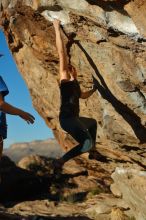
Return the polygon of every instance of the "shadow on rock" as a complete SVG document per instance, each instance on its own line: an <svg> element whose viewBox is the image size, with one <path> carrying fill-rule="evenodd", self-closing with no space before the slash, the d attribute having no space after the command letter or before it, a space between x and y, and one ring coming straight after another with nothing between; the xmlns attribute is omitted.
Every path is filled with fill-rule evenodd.
<svg viewBox="0 0 146 220"><path fill-rule="evenodd" d="M3 210L3 213L1 209L0 214L0 220L23 220L21 219L25 220L25 218L23 218L23 216L12 214L5 213ZM32 219L33 219L33 218L32 217Z"/></svg>
<svg viewBox="0 0 146 220"><path fill-rule="evenodd" d="M18 164L20 167L16 166L14 162L10 160L7 156L3 156L0 164L1 170L1 177L2 181L0 185L0 202L6 207L12 207L13 205L23 201L33 200L40 199L47 199L58 202L63 201L72 201L70 202L82 201L85 199L88 192L79 192L70 193L70 195L66 196L64 194L65 191L77 189L78 192L78 185L71 179L76 177L83 176L87 176L89 172L84 171L73 174L63 174L61 171L58 175L53 173L53 168L51 164L52 159L36 155L32 156L29 156L22 159Z"/></svg>
<svg viewBox="0 0 146 220"><path fill-rule="evenodd" d="M92 220L89 218L84 216L72 217L67 217L69 216L65 217L43 217L39 216L41 217L37 217L26 219L27 220Z"/></svg>
<svg viewBox="0 0 146 220"><path fill-rule="evenodd" d="M14 162L10 160L7 156L3 156L0 165L1 180L0 187L0 202L4 204L5 203L12 201L22 201L31 199L37 195L37 196L42 193L44 193L48 191L48 181L46 178L40 177L36 175L32 172L21 168L16 166Z"/></svg>
<svg viewBox="0 0 146 220"><path fill-rule="evenodd" d="M110 90L107 85L103 77L99 71L96 65L93 60L87 52L79 42L80 41L74 41L82 51L85 55L89 63L93 69L94 70L93 75L93 79L94 83L96 86L103 99L107 100L108 102L112 104L112 105L116 111L116 112L120 114L126 122L130 125L134 132L137 138L140 142L142 145L142 143L146 143L146 127L142 125L141 120L141 118L131 109L125 104L123 103L119 100L117 98Z"/></svg>
<svg viewBox="0 0 146 220"><path fill-rule="evenodd" d="M0 220L89 220L91 219L85 216L73 217L52 217L46 216L48 217L40 216L32 216L26 217L18 215L5 213L0 212Z"/></svg>

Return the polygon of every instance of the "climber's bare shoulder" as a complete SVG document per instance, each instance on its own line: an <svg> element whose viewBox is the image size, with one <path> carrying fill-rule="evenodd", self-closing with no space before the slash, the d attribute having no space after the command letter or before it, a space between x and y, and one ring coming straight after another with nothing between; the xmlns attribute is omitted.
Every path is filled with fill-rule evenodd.
<svg viewBox="0 0 146 220"><path fill-rule="evenodd" d="M69 81L70 80L70 76L67 69L63 69L65 70L60 71L60 83L62 80Z"/></svg>

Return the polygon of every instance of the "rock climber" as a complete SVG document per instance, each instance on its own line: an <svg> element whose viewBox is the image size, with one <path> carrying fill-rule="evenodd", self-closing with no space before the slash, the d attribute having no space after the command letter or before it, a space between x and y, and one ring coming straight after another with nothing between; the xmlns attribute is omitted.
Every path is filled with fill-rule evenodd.
<svg viewBox="0 0 146 220"><path fill-rule="evenodd" d="M91 151L95 145L97 125L96 119L81 117L79 115L79 98L85 99L89 98L97 89L94 85L92 89L88 91L84 92L81 91L79 84L77 80L77 73L74 67L67 63L67 57L65 47L62 36L62 30L60 24L60 20L54 19L53 23L55 31L56 37L56 46L58 51L60 64L60 90L61 102L59 118L60 124L63 130L70 134L78 143L77 145L62 156L61 158L54 160L54 164L55 168L61 168L64 164L64 163L73 158L83 153Z"/></svg>

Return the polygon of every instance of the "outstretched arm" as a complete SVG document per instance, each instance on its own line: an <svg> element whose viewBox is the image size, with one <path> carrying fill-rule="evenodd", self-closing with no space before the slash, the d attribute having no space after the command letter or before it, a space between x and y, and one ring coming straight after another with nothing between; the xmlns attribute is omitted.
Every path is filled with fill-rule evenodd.
<svg viewBox="0 0 146 220"><path fill-rule="evenodd" d="M55 31L56 37L56 46L58 51L60 64L60 81L63 80L68 81L70 78L70 74L68 72L67 58L65 50L64 42L63 42L61 30L60 25L60 21L56 19L55 19L53 23Z"/></svg>
<svg viewBox="0 0 146 220"><path fill-rule="evenodd" d="M17 115L21 117L23 119L28 123L29 123L33 124L35 119L32 115L24 111L9 104L4 101L3 98L2 94L0 92L0 110L6 113L13 115Z"/></svg>

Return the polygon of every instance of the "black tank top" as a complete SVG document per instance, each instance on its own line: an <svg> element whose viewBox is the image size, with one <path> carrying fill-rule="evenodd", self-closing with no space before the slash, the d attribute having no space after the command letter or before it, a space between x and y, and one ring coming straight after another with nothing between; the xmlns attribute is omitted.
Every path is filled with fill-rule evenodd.
<svg viewBox="0 0 146 220"><path fill-rule="evenodd" d="M60 118L66 118L79 116L79 100L81 93L80 87L78 82L77 80L73 80L73 81L62 82L60 86L61 103L60 110Z"/></svg>

